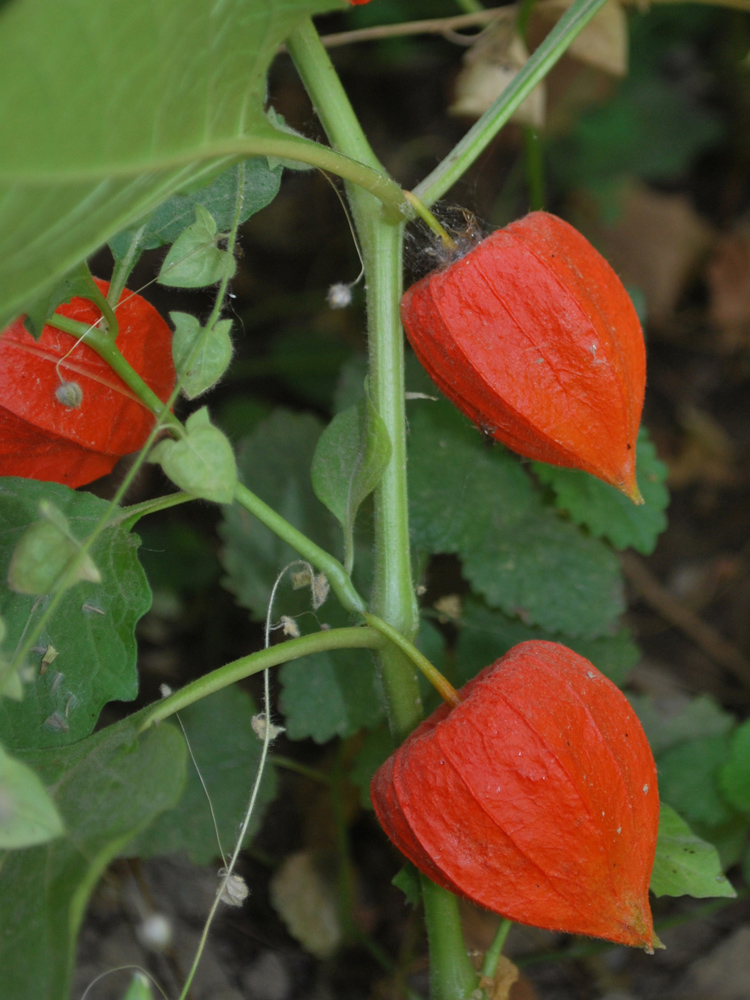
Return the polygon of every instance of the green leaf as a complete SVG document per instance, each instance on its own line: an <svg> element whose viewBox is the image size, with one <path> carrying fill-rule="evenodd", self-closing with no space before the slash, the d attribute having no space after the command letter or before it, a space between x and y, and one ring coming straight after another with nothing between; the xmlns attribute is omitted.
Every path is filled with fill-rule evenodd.
<svg viewBox="0 0 750 1000"><path fill-rule="evenodd" d="M336 736L347 738L363 728L373 729L384 718L374 665L362 652L341 650L302 658L286 664L281 668L280 675L283 690L280 699L280 707L285 717L287 736L293 740L311 738L318 743L324 743Z"/></svg>
<svg viewBox="0 0 750 1000"><path fill-rule="evenodd" d="M671 748L658 756L659 788L661 798L679 812L689 823L701 823L708 826L718 826L728 823L735 815L721 793L719 785L719 772L729 757L730 741L725 735L698 739Z"/></svg>
<svg viewBox="0 0 750 1000"><path fill-rule="evenodd" d="M625 607L619 564L613 552L603 543L588 536L545 506L516 458L501 447L486 448L478 432L446 402L421 403L410 423L409 453L411 490L410 505L415 546L431 553L456 552L462 557L464 575L489 604L524 622L572 636L591 638L613 631L616 619Z"/></svg>
<svg viewBox="0 0 750 1000"><path fill-rule="evenodd" d="M34 522L24 531L13 550L8 571L8 584L12 590L20 594L36 596L54 593L63 586L63 577L75 561L76 565L72 578L65 584L66 589L81 581L101 583L101 576L90 555L79 556L80 545L72 535L66 517L52 504L44 500L39 502L40 520Z"/></svg>
<svg viewBox="0 0 750 1000"><path fill-rule="evenodd" d="M265 157L258 157L234 165L207 184L187 193L176 194L162 203L146 222L124 231L111 239L109 245L116 260L124 259L133 240L137 238L138 249L142 251L173 243L184 230L194 222L196 205L200 205L210 213L220 231L229 231L234 223L238 194L242 197L242 208L238 219L241 224L272 201L278 192L282 170L270 167Z"/></svg>
<svg viewBox="0 0 750 1000"><path fill-rule="evenodd" d="M198 865L208 864L220 854L208 801L196 769L197 765L209 794L225 857L234 849L238 829L242 822L258 767L262 744L250 725L256 709L250 696L235 686L221 690L180 712L179 718L185 729L194 761L188 763L187 780L183 794L174 807L162 813L148 829L125 849L128 856L148 857L183 851ZM277 787L275 769L267 764L245 842L249 843L259 828L267 805L275 798Z"/></svg>
<svg viewBox="0 0 750 1000"><path fill-rule="evenodd" d="M323 548L334 552L339 542L339 533L334 520L314 495L308 470L323 426L318 419L308 414L295 414L278 409L269 418L258 423L254 431L238 445L237 454L239 474L243 483L282 516ZM279 572L289 563L298 559L298 554L276 535L234 504L224 510L220 533L224 543L220 558L228 575L224 583L236 596L241 605L250 609L258 620L265 618L269 595ZM300 593L300 604L284 604L284 613L292 614L309 608L309 595Z"/></svg>
<svg viewBox="0 0 750 1000"><path fill-rule="evenodd" d="M103 577L100 584L83 582L67 592L37 642L29 663L37 669L50 644L60 655L26 685L23 702L0 701L0 738L11 748L57 746L84 738L92 731L103 705L110 700L132 700L137 694L135 622L150 608L151 593L137 557L140 538L114 523L98 539L91 554ZM36 520L39 500L48 499L65 515L75 536L86 537L109 508L107 502L88 493L75 491L61 485L17 478L0 479L0 528L5 542L0 553L0 579L6 579L11 550L28 525ZM35 623L48 603L1 588L0 609L8 629L7 649L17 649L22 637L35 630Z"/></svg>
<svg viewBox="0 0 750 1000"><path fill-rule="evenodd" d="M283 115L277 111L272 107L267 108L267 117L271 124L278 130L294 136L302 137L300 133L295 130L288 125ZM268 157L269 167L273 167L280 165L289 169L297 171L307 171L313 169L312 165L282 157Z"/></svg>
<svg viewBox="0 0 750 1000"><path fill-rule="evenodd" d="M413 540L416 547L430 553L461 553L472 550L490 533L494 508L500 505L508 520L522 517L528 503L534 500L533 487L516 459L500 446L487 448L483 443L479 432L448 403L421 400L410 406L408 449L410 484L410 516Z"/></svg>
<svg viewBox="0 0 750 1000"><path fill-rule="evenodd" d="M223 0L178 0L156 5L149 0L129 0L125 17L121 6L96 0L25 0L4 5L0 14L0 133L5 137L0 192L0 328L114 234L143 218L166 198L242 158L267 152L261 140L276 134L264 114L267 69L284 39L305 17L346 6L342 0Z"/></svg>
<svg viewBox="0 0 750 1000"><path fill-rule="evenodd" d="M24 325L27 331L38 340L45 324L48 319L62 303L68 302L75 296L89 297L91 293L90 278L82 272L80 267L76 266L44 294L27 308L24 320Z"/></svg>
<svg viewBox="0 0 750 1000"><path fill-rule="evenodd" d="M173 287L198 288L218 283L226 277L231 278L236 270L236 260L225 250L218 249L216 243L219 238L216 222L208 211L200 205L195 205L196 221L179 236L172 246L161 266L157 280L162 284Z"/></svg>
<svg viewBox="0 0 750 1000"><path fill-rule="evenodd" d="M625 604L618 561L609 548L599 541L585 536L577 529L540 506L514 522L494 524L484 544L464 553L463 573L491 606L495 606L527 623L540 625L547 630L561 632L571 637L594 638L613 631Z"/></svg>
<svg viewBox="0 0 750 1000"><path fill-rule="evenodd" d="M456 623L459 627L455 653L457 667L455 681L459 686L471 679L484 667L492 663L520 642L538 639L559 642L584 656L612 681L621 686L629 672L639 660L640 652L627 629L621 628L615 635L590 639L572 638L560 633L552 633L539 628L526 626L516 619L512 619L495 609L491 609L476 599L467 599L461 617Z"/></svg>
<svg viewBox="0 0 750 1000"><path fill-rule="evenodd" d="M668 714L660 711L653 699L647 695L628 695L629 699L643 727L655 756L659 756L671 747L703 737L715 737L727 735L735 724L735 718L731 713L725 712L709 695L701 695L683 703L679 711L672 711Z"/></svg>
<svg viewBox="0 0 750 1000"><path fill-rule="evenodd" d="M181 389L188 399L194 399L210 388L223 376L232 358L232 344L230 333L232 323L231 319L219 320L210 330L204 329L195 315L179 312L170 312L170 317L175 327L172 349L176 371L181 381Z"/></svg>
<svg viewBox="0 0 750 1000"><path fill-rule="evenodd" d="M361 503L377 486L389 462L392 448L387 428L367 396L360 403L336 415L320 437L312 460L311 475L313 488L319 500L327 506L341 524L344 535L345 565L351 571L354 559L354 522Z"/></svg>
<svg viewBox="0 0 750 1000"><path fill-rule="evenodd" d="M691 825L694 832L703 839L709 842L716 848L722 868L725 872L740 862L747 848L750 826L747 818L738 814L734 814L732 819L723 824L717 825L693 821Z"/></svg>
<svg viewBox="0 0 750 1000"><path fill-rule="evenodd" d="M361 746L353 758L349 775L351 781L359 790L359 797L362 808L373 809L370 793L370 786L374 774L394 751L394 743L388 727L384 726L372 731L366 732Z"/></svg>
<svg viewBox="0 0 750 1000"><path fill-rule="evenodd" d="M408 903L415 909L421 904L422 897L419 874L415 866L407 862L392 879L392 884L401 890L406 897Z"/></svg>
<svg viewBox="0 0 750 1000"><path fill-rule="evenodd" d="M67 833L43 846L8 852L0 856L0 910L4 918L4 932L0 937L0 960L4 996L42 1000L68 1000L77 933L91 892L105 869L130 840L180 797L185 775L185 752L178 730L168 723L136 736L141 713L101 731L71 747L25 753L24 761L35 769L48 788L64 822Z"/></svg>
<svg viewBox="0 0 750 1000"><path fill-rule="evenodd" d="M586 187L615 176L634 175L650 180L672 178L683 173L699 153L719 140L724 129L718 118L702 108L678 81L668 81L651 72L648 76L632 72L623 83L618 94L611 100L580 117L574 129L558 144L550 158L553 170L563 183Z"/></svg>
<svg viewBox="0 0 750 1000"><path fill-rule="evenodd" d="M655 448L645 428L641 428L637 445L637 478L644 501L644 505L636 506L619 491L598 479L583 472L535 462L531 465L541 481L551 486L555 493L555 504L568 514L574 523L586 526L594 536L607 538L617 549L633 548L647 556L653 551L659 534L665 530L667 521L664 511L669 502L669 494L665 484L668 467L657 458Z"/></svg>
<svg viewBox="0 0 750 1000"><path fill-rule="evenodd" d="M62 821L41 780L31 768L9 756L0 746L0 849L16 849L44 843L61 835L64 830Z"/></svg>
<svg viewBox="0 0 750 1000"><path fill-rule="evenodd" d="M208 409L204 407L189 416L186 422L186 436L180 440L163 439L153 449L148 457L149 462L161 464L164 472L178 487L194 497L227 504L233 500L237 479L237 470L232 447L225 435L218 428L211 424Z"/></svg>
<svg viewBox="0 0 750 1000"><path fill-rule="evenodd" d="M728 758L721 770L720 777L721 787L724 794L733 807L744 814L750 814L750 719L737 728L733 734Z"/></svg>
<svg viewBox="0 0 750 1000"><path fill-rule="evenodd" d="M23 699L24 692L19 670L10 671L12 656L0 649L0 678L4 678L0 684L0 697L4 697L19 701ZM7 626L0 615L0 646L1 648L7 636Z"/></svg>
<svg viewBox="0 0 750 1000"><path fill-rule="evenodd" d="M696 836L689 827L671 807L662 803L660 807L659 829L655 861L651 877L650 888L656 897L689 895L698 898L715 897L736 897L736 892L721 870L719 856L714 846Z"/></svg>

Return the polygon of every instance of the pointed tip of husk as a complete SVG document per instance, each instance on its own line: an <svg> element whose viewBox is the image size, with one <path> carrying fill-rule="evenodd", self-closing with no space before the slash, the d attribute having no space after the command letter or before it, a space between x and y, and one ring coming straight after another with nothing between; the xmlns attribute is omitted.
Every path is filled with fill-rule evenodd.
<svg viewBox="0 0 750 1000"><path fill-rule="evenodd" d="M626 496L636 505L643 505L645 502L637 483L634 471L629 478L616 485L616 488Z"/></svg>
<svg viewBox="0 0 750 1000"><path fill-rule="evenodd" d="M650 954L657 950L666 950L666 946L659 938L654 931L652 945Z"/></svg>
<svg viewBox="0 0 750 1000"><path fill-rule="evenodd" d="M643 505L645 502L639 488L636 480L634 478L632 486L625 491L627 496L630 498L635 505Z"/></svg>

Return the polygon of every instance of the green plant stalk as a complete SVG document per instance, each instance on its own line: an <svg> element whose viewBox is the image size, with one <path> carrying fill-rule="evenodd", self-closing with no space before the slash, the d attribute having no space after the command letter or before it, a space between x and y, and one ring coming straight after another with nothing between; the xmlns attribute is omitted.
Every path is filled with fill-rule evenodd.
<svg viewBox="0 0 750 1000"><path fill-rule="evenodd" d="M560 58L573 40L608 0L576 0L503 92L434 171L414 189L414 193L427 207L440 199L478 158L520 105Z"/></svg>
<svg viewBox="0 0 750 1000"><path fill-rule="evenodd" d="M499 959L509 932L513 922L507 918L503 918L500 923L494 938L490 947L486 952L481 972L483 976L491 979L495 976Z"/></svg>
<svg viewBox="0 0 750 1000"><path fill-rule="evenodd" d="M356 590L349 576L340 562L297 529L242 484L238 483L235 490L235 501L252 514L279 537L285 541L310 563L325 574L333 590L343 607L351 613L362 613L365 609L365 603Z"/></svg>
<svg viewBox="0 0 750 1000"><path fill-rule="evenodd" d="M139 733L221 689L264 670L317 652L338 649L363 648L377 650L387 641L377 632L366 626L330 629L283 642L233 661L197 679L155 705L145 716Z"/></svg>
<svg viewBox="0 0 750 1000"><path fill-rule="evenodd" d="M406 468L406 432L403 340L399 312L402 284L403 224L389 220L369 193L349 183L347 192L365 266L368 296L369 392L373 404L386 427L392 444L391 460L375 493L375 562L371 612L408 641L414 638L420 623L411 569ZM312 22L306 20L287 41L288 49L332 145L379 170L383 169L372 151ZM459 994L452 988L457 982L470 993L479 979L468 961L459 920L446 921L445 913L456 912L457 901L449 892L428 882L425 909L433 968L431 987L433 1000L457 1000ZM423 717L416 672L404 651L390 642L377 655L391 728L396 738L403 739Z"/></svg>
<svg viewBox="0 0 750 1000"><path fill-rule="evenodd" d="M304 138L285 134L269 128L269 134L261 134L252 138L252 151L244 155L266 155L297 160L334 174L370 193L376 200L384 205L393 220L410 218L412 214L401 188L382 168L366 140L362 143L347 142L344 146L333 139L336 148L331 148ZM311 26L319 44L319 39L311 21L299 28L289 40L288 45L291 53L292 41L304 36L307 25Z"/></svg>
<svg viewBox="0 0 750 1000"><path fill-rule="evenodd" d="M107 300L112 308L116 308L127 281L139 257L140 246L143 235L147 228L147 223L143 223L134 233L125 256L120 260L116 260L107 294Z"/></svg>
<svg viewBox="0 0 750 1000"><path fill-rule="evenodd" d="M113 341L116 339L119 327L114 311L114 307L110 305L108 300L101 291L95 281L92 275L87 262L85 261L79 265L79 270L87 281L90 291L90 295L91 301L101 310L107 329L107 336Z"/></svg>
<svg viewBox="0 0 750 1000"><path fill-rule="evenodd" d="M430 1000L467 1000L477 987L478 978L464 945L457 897L436 885L424 875L419 874L427 928L430 959ZM461 946L459 951L455 944L460 941Z"/></svg>
<svg viewBox="0 0 750 1000"><path fill-rule="evenodd" d="M182 429L181 422L170 412L169 403L165 405L123 356L110 336L97 328L55 313L47 320L48 324L78 338L98 354L123 381L144 406L162 420L165 426Z"/></svg>
<svg viewBox="0 0 750 1000"><path fill-rule="evenodd" d="M524 152L524 162L530 210L534 211L543 210L546 202L545 193L544 167L542 145L539 135L535 129L527 125L523 128Z"/></svg>
<svg viewBox="0 0 750 1000"><path fill-rule="evenodd" d="M365 613L363 617L367 624L379 631L405 653L448 704L455 706L459 704L461 699L453 686L415 646L407 640L397 631L376 615Z"/></svg>
<svg viewBox="0 0 750 1000"><path fill-rule="evenodd" d="M355 183L346 186L367 275L368 302L369 386L371 399L388 432L392 448L391 460L375 493L375 565L371 610L404 636L412 640L418 628L418 614L412 578L409 543L403 369L403 341L398 312L401 288L403 226L385 217L377 200ZM333 146L387 176L369 144L312 21L306 19L286 41L289 52ZM421 719L421 705L415 669L401 651L389 644L378 658L391 728L402 739Z"/></svg>
<svg viewBox="0 0 750 1000"><path fill-rule="evenodd" d="M140 518L146 515L159 512L195 500L192 496L184 492L178 492L158 497L122 508L119 514L115 516L108 522L112 525L119 524L131 530Z"/></svg>

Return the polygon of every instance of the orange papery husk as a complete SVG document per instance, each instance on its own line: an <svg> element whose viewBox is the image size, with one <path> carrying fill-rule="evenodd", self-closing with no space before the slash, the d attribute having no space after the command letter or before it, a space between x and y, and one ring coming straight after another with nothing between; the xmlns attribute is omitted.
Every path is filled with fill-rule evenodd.
<svg viewBox="0 0 750 1000"><path fill-rule="evenodd" d="M623 693L585 658L558 643L531 641L519 644L462 688L458 707L442 706L420 725L375 773L370 792L378 819L393 843L417 868L441 886L511 920L550 930L586 935L652 950L655 942L648 890L655 855L659 813L656 769L650 748L639 722Z"/></svg>
<svg viewBox="0 0 750 1000"><path fill-rule="evenodd" d="M591 473L640 503L635 470L637 436L644 399L646 366L644 341L640 323L628 293L609 264L574 227L547 212L534 212L485 238L467 254L441 270L434 271L405 292L401 306L402 323L416 355L440 390L481 429L522 456Z"/></svg>
<svg viewBox="0 0 750 1000"><path fill-rule="evenodd" d="M46 324L37 341L27 332L20 317L0 333L0 474L56 482L76 488L109 473L121 457L140 450L154 425L154 415L91 347L72 335ZM172 331L156 309L139 295L124 289L115 310L119 329L116 343L121 353L162 402L167 401L177 379L172 358ZM92 326L102 315L92 301L76 296L56 310L62 315ZM64 406L56 392L65 381L75 383L81 390L80 406ZM109 283L95 278L100 290L106 295Z"/></svg>

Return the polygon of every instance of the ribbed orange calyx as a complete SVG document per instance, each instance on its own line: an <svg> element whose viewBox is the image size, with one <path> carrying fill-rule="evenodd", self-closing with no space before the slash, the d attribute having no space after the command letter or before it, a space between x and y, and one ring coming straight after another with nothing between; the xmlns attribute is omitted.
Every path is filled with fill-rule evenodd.
<svg viewBox="0 0 750 1000"><path fill-rule="evenodd" d="M435 271L407 290L402 299L401 314L406 333L421 363L444 394L487 433L522 455L552 464L585 470L620 490L636 502L641 502L635 475L636 443L645 390L645 348L641 327L630 298L613 269L580 233L563 220L544 212L535 212L492 234L444 270Z"/></svg>
<svg viewBox="0 0 750 1000"><path fill-rule="evenodd" d="M377 816L391 840L418 868L438 884L514 921L552 930L592 936L651 950L655 942L648 893L656 846L659 806L654 759L643 731L625 696L585 658L561 645L540 640L521 643L463 687L458 707L442 706L410 735L374 776L370 791Z"/></svg>

